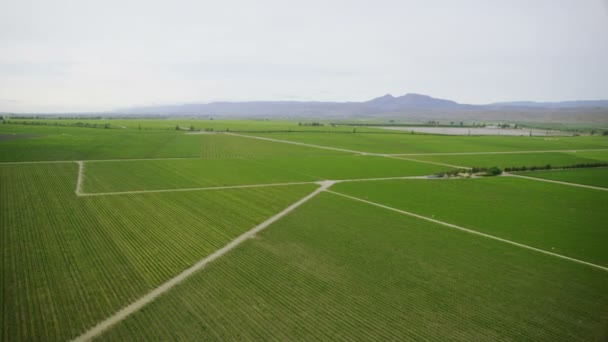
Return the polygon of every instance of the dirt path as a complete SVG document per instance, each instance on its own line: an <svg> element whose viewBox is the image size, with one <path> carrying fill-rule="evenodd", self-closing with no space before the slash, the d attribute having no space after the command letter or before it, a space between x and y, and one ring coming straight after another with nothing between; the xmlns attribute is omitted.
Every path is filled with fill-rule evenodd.
<svg viewBox="0 0 608 342"><path fill-rule="evenodd" d="M97 160L93 159L87 160L82 160L85 162L113 162L136 161L149 161L172 160L183 160L202 159L199 157L170 157L166 158L146 158L114 159L99 159ZM37 164L43 164L66 163L70 163L79 162L76 160L54 160L52 161L31 161L9 162L0 162L0 165Z"/></svg>
<svg viewBox="0 0 608 342"><path fill-rule="evenodd" d="M386 155L399 156L438 156L461 155L483 155L506 154L516 154L539 153L573 153L589 151L608 151L608 149L580 149L576 150L543 150L521 151L508 151L486 152L465 152L425 153L415 153L393 154L388 154Z"/></svg>
<svg viewBox="0 0 608 342"><path fill-rule="evenodd" d="M131 191L113 192L91 193L81 193L77 192L77 195L81 197L94 196L101 196L122 195L131 194L154 193L174 192L197 191L218 190L251 188L266 187L287 186L291 185L312 184L318 184L320 181L310 181L308 182L297 182L277 183L257 184L243 185L223 186L209 187L187 188L168 189L150 190L137 190Z"/></svg>
<svg viewBox="0 0 608 342"><path fill-rule="evenodd" d="M381 155L388 158L390 158L404 160L421 163L433 164L436 165L444 166L452 168L469 170L471 167L460 166L456 165L448 164L444 163L436 162L406 158L401 156L387 155Z"/></svg>
<svg viewBox="0 0 608 342"><path fill-rule="evenodd" d="M601 187L581 184L577 183L573 183L561 181L553 180L546 179L533 177L516 174L508 173L503 173L504 176L521 178L533 180L564 185L576 187L586 188L591 189L604 191L608 191L608 188Z"/></svg>
<svg viewBox="0 0 608 342"><path fill-rule="evenodd" d="M83 334L74 339L73 341L88 341L97 336L105 330L123 320L133 313L139 310L192 275L206 266L206 265L225 254L284 216L331 186L334 183L330 181L317 182L321 186L313 192L299 200L277 214L236 238L229 243L198 262L175 277L164 283L136 301L125 307L114 314Z"/></svg>
<svg viewBox="0 0 608 342"><path fill-rule="evenodd" d="M246 135L234 133L224 133L228 135L243 137L246 138L262 140L283 143L296 145L316 148L321 149L331 150L350 153L356 154L369 155L373 155L373 153L369 153L358 151L346 149L331 147L319 145L296 142L285 140L262 137Z"/></svg>
<svg viewBox="0 0 608 342"><path fill-rule="evenodd" d="M318 184L324 181L309 181L307 182L297 182L275 183L250 184L246 185L221 186L211 187L185 188L150 190L139 190L116 192L88 193L76 192L77 196L81 197L96 196L102 196L123 195L132 194L155 193L173 192L196 191L205 191L216 190L235 189L269 187L311 184ZM397 176L393 177L360 178L347 179L329 180L323 180L335 183L348 182L380 181L389 180L405 180L409 179L440 180L459 179L457 178L447 178L449 177L436 178L428 176Z"/></svg>
<svg viewBox="0 0 608 342"><path fill-rule="evenodd" d="M333 150L362 155L367 155L389 157L428 156L457 155L481 155L504 154L544 153L572 153L581 152L608 151L608 149L589 149L567 150L511 151L491 152L462 152L440 153L405 153L401 154L379 153L374 153L350 150L311 144L299 143L290 141L252 136L233 133L222 133L225 134L255 139L266 140L275 142L299 145L323 149ZM114 159L94 159L82 160L86 162L117 162L140 161L180 160L208 159L210 160L215 158L187 157L167 157L165 158L136 158ZM22 161L0 162L0 165L38 164L69 163L77 162L77 160L52 160L48 161ZM405 159L410 161L433 163L435 162L424 161L412 159ZM439 165L449 166L449 164L435 163ZM232 157L236 159L241 157ZM229 158L220 158L224 160Z"/></svg>
<svg viewBox="0 0 608 342"><path fill-rule="evenodd" d="M510 244L515 246L538 252L563 259L600 269L604 271L608 271L608 267L602 266L581 260L548 251L502 238L480 232L431 218L406 211L387 206L356 197L329 190L327 192L357 201L396 212L402 214L410 216L459 230L465 232Z"/></svg>
<svg viewBox="0 0 608 342"><path fill-rule="evenodd" d="M84 162L82 161L76 161L79 167L78 172L76 186L75 192L77 196L81 196L82 194L82 181L84 169Z"/></svg>
<svg viewBox="0 0 608 342"><path fill-rule="evenodd" d="M309 147L332 150L351 153L361 155L365 155L386 157L396 159L406 160L414 162L431 164L444 166L454 168L470 169L469 167L465 167L435 162L419 160L404 158L399 155L386 154L380 153L375 153L352 150L338 148L319 145L296 142L278 139L275 139L262 137L245 135L233 133L225 133L227 134L242 137L263 140L281 143L285 143Z"/></svg>

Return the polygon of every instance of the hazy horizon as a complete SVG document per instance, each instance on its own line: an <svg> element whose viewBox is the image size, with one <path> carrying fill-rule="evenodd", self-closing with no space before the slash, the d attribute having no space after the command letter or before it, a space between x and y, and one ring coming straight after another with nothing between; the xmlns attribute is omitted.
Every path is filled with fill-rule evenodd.
<svg viewBox="0 0 608 342"><path fill-rule="evenodd" d="M190 1L177 1L164 3L145 1L88 3L67 1L8 1L0 5L0 112L47 112L108 111L124 107L221 101L283 100L306 101L364 101L389 93L395 96L416 93L472 104L512 101L608 100L608 3L604 1L575 1L571 0L526 2L472 1L451 2L395 1L359 2L345 1L312 1L296 4L278 1L205 3Z"/></svg>

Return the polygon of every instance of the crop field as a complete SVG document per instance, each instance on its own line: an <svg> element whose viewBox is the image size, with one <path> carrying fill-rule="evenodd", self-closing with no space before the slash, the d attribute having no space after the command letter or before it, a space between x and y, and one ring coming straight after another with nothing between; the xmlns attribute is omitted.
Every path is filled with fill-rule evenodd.
<svg viewBox="0 0 608 342"><path fill-rule="evenodd" d="M531 172L522 172L520 174L525 176L567 182L601 187L608 188L608 168L597 168L593 169L582 169L560 170L541 171Z"/></svg>
<svg viewBox="0 0 608 342"><path fill-rule="evenodd" d="M449 167L418 163L406 160L369 156L338 155L334 156L268 158L200 159L93 162L85 163L83 189L85 193L114 192L144 190L189 188L289 182L308 182L329 179L355 179L385 177L421 176L449 170Z"/></svg>
<svg viewBox="0 0 608 342"><path fill-rule="evenodd" d="M2 186L0 192L2 235L2 340L25 339L60 340L69 338L157 286L294 201L313 190L314 185L305 185L259 189L243 189L214 192L169 193L103 197L76 198L74 191L77 167L74 163L31 165L0 165Z"/></svg>
<svg viewBox="0 0 608 342"><path fill-rule="evenodd" d="M499 237L602 265L608 266L608 255L604 244L608 239L608 231L605 227L605 223L608 219L608 211L599 209L598 204L608 204L608 192L589 189L565 186L511 177L495 177L482 179L426 180L411 180L364 182L337 184L334 188L338 191L392 207L476 230Z"/></svg>
<svg viewBox="0 0 608 342"><path fill-rule="evenodd" d="M373 153L408 154L429 153L466 152L534 151L590 149L608 149L608 140L604 137L581 136L577 137L513 137L491 136L451 136L412 134L407 133L397 134L368 133L340 134L316 133L280 133L258 134L250 134L252 135L276 139L348 149Z"/></svg>
<svg viewBox="0 0 608 342"><path fill-rule="evenodd" d="M7 120L8 124L16 125L26 123L36 123L40 125L57 126L55 125L68 126L85 126L83 125L102 127L107 124L112 129L172 130L178 128L189 131L191 127L196 130L210 130L222 132L231 131L249 132L280 131L286 132L291 131L346 132L352 132L353 127L349 126L333 126L329 123L325 123L321 126L315 126L309 125L315 120L304 120L300 123L288 120L243 120L177 119L25 119L16 118ZM377 132L383 130L370 127L357 127L357 132Z"/></svg>
<svg viewBox="0 0 608 342"><path fill-rule="evenodd" d="M453 155L436 155L414 156L407 156L411 159L461 165L472 167L488 167L497 166L502 168L511 167L520 167L524 166L529 167L541 167L547 165L551 165L552 167L569 166L579 164L604 163L608 162L608 150L603 151L583 152L532 153L513 153L491 154Z"/></svg>
<svg viewBox="0 0 608 342"><path fill-rule="evenodd" d="M441 340L551 340L601 337L605 332L605 313L608 306L608 294L605 290L608 280L606 272L572 264L568 262L460 232L330 194L322 194L249 243L236 250L102 336L101 340L161 339L228 340L411 340L418 339Z"/></svg>
<svg viewBox="0 0 608 342"><path fill-rule="evenodd" d="M79 123L57 119L34 125L0 124L0 149L1 341L176 340L498 340L583 341L608 339L608 181L606 168L525 172L492 177L436 177L459 167L560 166L608 162L608 138L599 136L553 137L453 137L392 132L337 126L304 126L292 121L112 119L108 128L90 128L104 119L86 120L89 127L58 125ZM194 126L205 123L216 132L176 130L175 126Z"/></svg>

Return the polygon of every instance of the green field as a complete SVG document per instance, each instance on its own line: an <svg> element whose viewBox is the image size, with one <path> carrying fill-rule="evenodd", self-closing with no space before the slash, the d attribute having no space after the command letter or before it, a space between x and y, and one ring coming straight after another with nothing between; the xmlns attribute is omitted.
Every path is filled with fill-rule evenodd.
<svg viewBox="0 0 608 342"><path fill-rule="evenodd" d="M286 144L278 144L266 141L222 134L188 134L176 131L114 130L66 127L7 125L0 125L0 135L35 135L19 139L0 140L3 152L0 156L0 161L41 161L74 160L135 159L150 158L222 158L309 155L328 155L345 154L341 152Z"/></svg>
<svg viewBox="0 0 608 342"><path fill-rule="evenodd" d="M1 188L0 197L2 259L2 340L64 340L72 337L175 275L195 262L311 191L316 185L202 192L149 194L121 196L78 198L74 195L77 167L74 163L30 165L0 165Z"/></svg>
<svg viewBox="0 0 608 342"><path fill-rule="evenodd" d="M328 122L322 122L323 126L311 126L311 122L317 122L320 120L301 120L302 125L299 122L287 120L269 120L263 119L255 120L179 119L74 119L28 119L15 118L7 120L7 124L14 125L21 125L25 122L27 126L33 126L32 124L55 126L84 126L83 128L89 128L96 125L102 129L107 124L110 129L165 130L174 130L178 127L183 130L190 130L190 126L194 129L203 131L212 129L219 132L232 131L246 132L277 131L297 131L352 132L353 127L349 126L333 126ZM380 130L370 127L356 127L357 132L379 131Z"/></svg>
<svg viewBox="0 0 608 342"><path fill-rule="evenodd" d="M337 156L267 158L229 159L193 159L113 162L86 162L83 187L85 193L187 188L291 182L307 182L328 179L352 179L386 177L419 176L428 175L448 170L447 167L382 157L341 155Z"/></svg>
<svg viewBox="0 0 608 342"><path fill-rule="evenodd" d="M336 191L460 226L586 261L608 266L608 251L605 247L608 235L605 223L608 219L608 211L599 209L608 203L608 192L589 189L572 187L511 177L496 177L480 179L461 179L407 180L347 183L338 184L332 188Z"/></svg>
<svg viewBox="0 0 608 342"><path fill-rule="evenodd" d="M546 153L481 154L469 155L436 155L414 156L407 156L412 159L459 165L470 167L489 167L496 166L501 168L512 167L543 167L550 164L552 167L569 166L577 164L604 163L608 162L608 150L605 151Z"/></svg>
<svg viewBox="0 0 608 342"><path fill-rule="evenodd" d="M346 134L311 133L272 133L268 134L250 134L256 136L341 148L374 153L393 153L397 154L418 153L478 152L523 151L562 150L587 149L608 149L608 139L600 136L556 137L549 138L537 137L472 136L451 136L412 134L407 133L391 134L376 133Z"/></svg>
<svg viewBox="0 0 608 342"><path fill-rule="evenodd" d="M521 172L520 174L524 176L567 182L595 186L608 188L608 168L594 168L592 169L581 169L559 170L528 172Z"/></svg>
<svg viewBox="0 0 608 342"><path fill-rule="evenodd" d="M1 341L69 341L86 333L101 340L469 340L599 341L608 339L608 229L608 192L577 185L608 186L607 168L528 172L521 175L571 182L567 185L514 177L436 179L424 177L452 170L451 166L557 166L608 161L608 138L597 135L561 138L440 136L378 131L372 128L299 126L295 121L241 120L115 119L107 129L63 125L103 124L105 120L69 120L47 119L44 125L0 124L0 149ZM232 132L285 141L272 141L227 134L197 134L175 129L175 125ZM213 260L180 283L175 276L208 258ZM423 216L417 218L374 205L376 203ZM428 220L435 220L473 230L469 233ZM112 322L105 331L90 330L103 321ZM530 151L534 153L479 154L494 151ZM136 308L123 317L115 314L129 307ZM330 149L294 144L290 142L324 146ZM418 179L378 180L410 176ZM142 308L131 305L145 299ZM340 194L372 202L367 204ZM439 155L431 153L477 153ZM146 296L156 290L159 297ZM538 152L564 150L578 152Z"/></svg>
<svg viewBox="0 0 608 342"><path fill-rule="evenodd" d="M329 194L322 194L271 228L179 286L173 291L129 318L102 336L101 340L278 340L516 340L596 340L605 335L608 304L608 273L443 227Z"/></svg>

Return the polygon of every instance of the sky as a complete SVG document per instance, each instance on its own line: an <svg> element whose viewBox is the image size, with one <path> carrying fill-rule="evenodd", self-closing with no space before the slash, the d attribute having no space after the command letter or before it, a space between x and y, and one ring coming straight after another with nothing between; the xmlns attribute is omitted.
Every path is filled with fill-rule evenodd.
<svg viewBox="0 0 608 342"><path fill-rule="evenodd" d="M339 1L329 0L283 1L181 1L1 0L0 5L0 112L52 112L107 111L134 106L222 101L276 100L363 101L386 94L420 93L472 104L520 100L553 101L608 98L608 0L515 0Z"/></svg>

